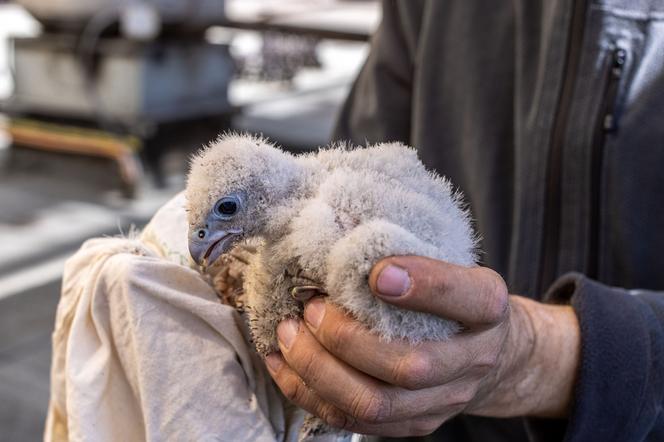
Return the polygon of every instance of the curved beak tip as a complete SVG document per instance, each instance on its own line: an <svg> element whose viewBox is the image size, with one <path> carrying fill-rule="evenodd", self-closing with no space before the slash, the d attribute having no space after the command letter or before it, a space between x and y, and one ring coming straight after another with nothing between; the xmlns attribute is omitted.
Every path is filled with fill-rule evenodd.
<svg viewBox="0 0 664 442"><path fill-rule="evenodd" d="M189 252L192 258L196 264L201 265L203 260L203 257L207 249L202 244L190 241L189 244Z"/></svg>
<svg viewBox="0 0 664 442"><path fill-rule="evenodd" d="M242 231L218 231L201 240L197 235L190 235L188 247L190 255L197 265L202 266L206 266L211 264L217 260L220 256L228 251L235 242L233 239L239 237Z"/></svg>

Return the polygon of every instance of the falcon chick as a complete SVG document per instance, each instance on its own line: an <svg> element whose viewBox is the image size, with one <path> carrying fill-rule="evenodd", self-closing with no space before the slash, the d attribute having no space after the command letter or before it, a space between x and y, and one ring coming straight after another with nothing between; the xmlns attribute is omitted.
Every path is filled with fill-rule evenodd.
<svg viewBox="0 0 664 442"><path fill-rule="evenodd" d="M356 149L340 146L296 156L278 149L265 139L245 135L227 134L216 140L192 159L186 191L189 226L189 248L194 261L206 268L235 246L247 241L258 245L244 272L244 300L255 347L263 356L278 350L276 327L283 319L302 316L304 300L314 292L326 293L328 302L339 306L385 340L402 339L415 343L425 340L444 340L459 330L459 324L429 314L398 309L373 296L368 285L368 276L374 264L385 256L411 254L425 256L467 266L475 265L476 244L468 213L460 206L460 197L447 180L425 169L413 149L398 143L387 143Z"/></svg>

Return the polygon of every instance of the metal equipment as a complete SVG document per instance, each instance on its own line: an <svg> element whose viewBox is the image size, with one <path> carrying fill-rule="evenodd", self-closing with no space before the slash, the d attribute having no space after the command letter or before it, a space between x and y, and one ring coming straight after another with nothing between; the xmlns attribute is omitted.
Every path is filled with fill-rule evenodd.
<svg viewBox="0 0 664 442"><path fill-rule="evenodd" d="M160 160L164 144L154 142L161 132L171 125L194 124L198 121L219 121L218 131L223 130L222 123L232 111L226 91L235 67L226 45L208 43L203 33L209 25L222 22L224 14L224 0L16 0L44 25L45 33L36 37L13 39L14 95L1 107L10 116L9 131L16 145L45 150L110 158L118 164L127 194L131 194L139 176L136 158L139 154L159 184L163 181Z"/></svg>
<svg viewBox="0 0 664 442"><path fill-rule="evenodd" d="M87 23L99 16L106 15L121 17L128 17L135 11L150 11L158 17L160 23L164 25L175 25L199 29L222 21L224 17L224 0L218 0L16 0L16 3L20 4L41 22L47 25L54 24L65 24L74 26Z"/></svg>
<svg viewBox="0 0 664 442"><path fill-rule="evenodd" d="M78 50L76 37L68 35L45 35L35 38L14 39L14 66L16 77L15 91L9 105L14 113L33 113L66 118L70 117L95 121L101 126L119 126L136 135L144 135L157 125L175 121L222 114L230 110L227 94L227 86L234 70L226 46L191 40L157 41L144 43L117 38L107 38L100 40L93 54L81 54Z"/></svg>

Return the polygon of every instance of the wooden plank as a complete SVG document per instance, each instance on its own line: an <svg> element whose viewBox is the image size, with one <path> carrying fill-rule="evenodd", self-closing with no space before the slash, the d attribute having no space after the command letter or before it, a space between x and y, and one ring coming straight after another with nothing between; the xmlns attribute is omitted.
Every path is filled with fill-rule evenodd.
<svg viewBox="0 0 664 442"><path fill-rule="evenodd" d="M142 171L136 157L136 153L140 147L140 141L136 137L115 135L99 130L74 127L30 120L10 119L7 125L6 130L13 144L25 146L41 150L61 153L93 156L111 159L117 163L121 177L128 193L132 193L140 178Z"/></svg>

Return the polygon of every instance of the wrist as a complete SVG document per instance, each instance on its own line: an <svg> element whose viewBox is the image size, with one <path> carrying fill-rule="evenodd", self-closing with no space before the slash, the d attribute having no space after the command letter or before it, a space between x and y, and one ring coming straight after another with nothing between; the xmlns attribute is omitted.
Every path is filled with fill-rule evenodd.
<svg viewBox="0 0 664 442"><path fill-rule="evenodd" d="M496 417L532 416L561 418L567 416L572 402L574 384L579 361L580 347L580 335L578 321L575 313L570 306L549 305L512 295L509 300L511 308L508 333L495 370L486 379L478 395L480 399L467 411L472 414Z"/></svg>

